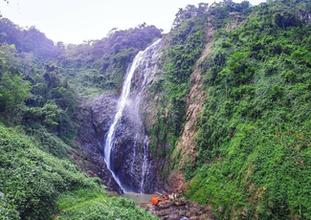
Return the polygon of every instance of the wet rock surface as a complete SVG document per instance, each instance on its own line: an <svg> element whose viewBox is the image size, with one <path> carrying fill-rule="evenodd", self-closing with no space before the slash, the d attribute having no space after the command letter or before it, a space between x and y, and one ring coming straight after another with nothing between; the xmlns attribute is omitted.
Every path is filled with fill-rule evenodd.
<svg viewBox="0 0 311 220"><path fill-rule="evenodd" d="M147 210L148 211L157 216L162 220L212 220L216 219L213 215L210 206L204 206L182 199L178 199L174 200L168 200L161 202L156 206L154 206L151 204L142 204L141 206Z"/></svg>
<svg viewBox="0 0 311 220"><path fill-rule="evenodd" d="M144 203L140 203L140 206L153 214L157 216L162 220L212 220L217 219L213 216L211 207L206 205L201 205L188 200L187 200L182 196L186 188L186 183L182 172L178 171L173 171L168 177L166 182L164 186L165 191L166 191L163 195L159 193L157 195L150 196L150 200ZM152 197L155 196L160 199L158 205L152 205Z"/></svg>
<svg viewBox="0 0 311 220"><path fill-rule="evenodd" d="M125 109L125 113L121 120L115 135L115 143L114 148L111 155L112 168L121 181L123 185L127 190L137 192L144 192L149 193L154 191L156 187L155 176L155 168L153 165L151 154L146 151L148 163L146 169L147 172L144 175L143 164L145 155L144 150L145 145L149 145L146 141L145 131L141 125L138 125L136 120L130 117L129 109Z"/></svg>
<svg viewBox="0 0 311 220"><path fill-rule="evenodd" d="M78 138L77 140L82 149L81 148L82 152L78 152L76 151L72 152L72 156L79 166L83 169L90 175L99 177L106 186L107 186L108 190L117 192L118 193L122 193L120 188L113 178L105 163L103 153L103 146L105 135L107 132L111 123L113 115L114 115L117 102L116 97L110 94L104 94L80 105L79 111L77 115L77 120L79 123Z"/></svg>

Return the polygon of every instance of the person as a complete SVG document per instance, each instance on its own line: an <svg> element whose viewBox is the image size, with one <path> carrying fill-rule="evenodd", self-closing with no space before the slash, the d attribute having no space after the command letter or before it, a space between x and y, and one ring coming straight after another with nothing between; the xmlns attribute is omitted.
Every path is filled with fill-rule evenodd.
<svg viewBox="0 0 311 220"><path fill-rule="evenodd" d="M160 200L158 196L153 196L152 195L151 200L152 205L157 206L159 204Z"/></svg>

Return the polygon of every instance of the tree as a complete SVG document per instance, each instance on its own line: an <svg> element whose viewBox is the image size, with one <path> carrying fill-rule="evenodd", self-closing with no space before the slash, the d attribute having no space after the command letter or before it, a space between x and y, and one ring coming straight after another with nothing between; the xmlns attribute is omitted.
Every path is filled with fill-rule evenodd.
<svg viewBox="0 0 311 220"><path fill-rule="evenodd" d="M25 99L29 96L30 86L30 84L26 81L22 79L19 75L6 72L1 76L0 83L0 112L4 112L8 114L13 114L18 110L20 106L24 104Z"/></svg>

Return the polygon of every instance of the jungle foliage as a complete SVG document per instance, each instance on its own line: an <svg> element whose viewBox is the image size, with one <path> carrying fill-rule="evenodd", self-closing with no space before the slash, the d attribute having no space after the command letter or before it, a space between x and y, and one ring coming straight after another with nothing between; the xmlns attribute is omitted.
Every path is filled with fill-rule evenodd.
<svg viewBox="0 0 311 220"><path fill-rule="evenodd" d="M142 24L136 27L125 30L112 29L108 35L108 36L100 40L90 41L80 45L68 45L65 55L59 62L62 67L62 73L79 93L84 96L89 96L101 92L118 90L121 89L122 83L126 72L134 57L139 51L144 49L156 39L161 37L161 30L152 25Z"/></svg>
<svg viewBox="0 0 311 220"><path fill-rule="evenodd" d="M177 21L174 22L176 26L172 29L170 33L166 38L165 54L162 61L163 71L163 76L154 87L152 92L155 94L160 94L160 99L158 105L158 109L157 118L151 130L152 146L153 151L160 156L165 156L171 150L180 134L185 117L186 97L189 91L190 81L189 83L190 76L193 70L193 66L203 50L204 42L204 28L206 24L206 16L203 16L203 8L189 7L184 11L180 11L178 14ZM202 16L197 17L198 14ZM166 146L168 143L169 147Z"/></svg>
<svg viewBox="0 0 311 220"><path fill-rule="evenodd" d="M210 6L207 4L202 3L197 6L189 5L184 9L180 9L176 15L173 28L165 38L166 44L164 50L164 55L162 59L162 69L163 75L155 84L151 90L154 95L160 97L158 101L157 118L150 132L152 149L159 157L170 157L170 153L173 151L177 141L181 134L186 117L186 101L189 94L191 81L190 77L196 65L199 65L198 60L206 44L208 31L213 31L225 26L227 24L231 14L236 13L247 14L250 6L248 2L236 3L229 1L219 3L215 3ZM171 162L174 166L174 161Z"/></svg>
<svg viewBox="0 0 311 220"><path fill-rule="evenodd" d="M311 205L310 201L311 183L310 179L311 173L311 132L311 28L309 20L311 1L274 1L254 7L244 22L234 30L219 29L215 37L211 56L203 62L202 68L206 70L204 75L207 94L203 112L198 128L197 145L198 154L196 163L192 170L198 170L190 174L191 180L187 195L191 198L202 203L212 204L220 217L228 219L288 219L292 218L303 219L311 219Z"/></svg>
<svg viewBox="0 0 311 220"><path fill-rule="evenodd" d="M133 202L123 198L109 197L98 179L87 177L66 157L61 159L48 152L48 146L44 145L33 136L26 135L23 130L10 128L0 124L0 188L0 220L16 220L20 219L31 220L40 220L51 219L52 215L59 216L55 219L110 219L123 218L135 220L138 219L155 219L142 210L137 208Z"/></svg>

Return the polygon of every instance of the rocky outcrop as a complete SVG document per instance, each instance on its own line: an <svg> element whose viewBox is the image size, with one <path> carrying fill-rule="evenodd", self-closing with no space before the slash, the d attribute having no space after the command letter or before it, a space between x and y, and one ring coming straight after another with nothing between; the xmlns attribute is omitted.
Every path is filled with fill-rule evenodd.
<svg viewBox="0 0 311 220"><path fill-rule="evenodd" d="M144 129L137 123L135 114L128 109L126 109L117 129L115 134L114 143L114 147L112 151L111 158L111 167L120 180L124 188L129 191L140 192L150 192L154 190L155 186L154 166L151 160L151 156L147 151L148 162L146 170L148 172L145 174L143 173L144 149L145 145L148 145L148 140L146 140L145 133ZM146 180L146 185L141 183ZM144 180L141 178L145 178Z"/></svg>
<svg viewBox="0 0 311 220"><path fill-rule="evenodd" d="M182 169L185 165L185 163L194 161L196 156L196 152L195 147L196 145L195 140L197 129L197 125L206 95L203 86L202 71L200 66L202 62L207 58L210 53L212 45L212 40L214 31L211 25L208 25L206 32L206 44L201 56L196 63L193 71L190 78L190 91L187 97L187 103L186 118L185 123L183 127L182 133L176 146L173 156L174 160L178 161L178 168Z"/></svg>
<svg viewBox="0 0 311 220"><path fill-rule="evenodd" d="M213 37L215 29L213 22L208 22L205 31L205 37L206 43L203 51L200 57L194 66L194 70L191 75L190 80L190 91L187 96L187 103L186 118L181 135L178 141L175 149L173 153L172 158L176 161L178 161L177 164L178 169L183 169L187 163L193 163L195 160L197 155L196 148L196 140L197 124L200 118L201 113L205 99L208 98L208 94L206 94L203 84L202 74L203 74L201 67L202 62L206 60L210 54L212 50L213 42ZM231 21L225 25L225 29L229 31L236 29L243 22L243 18L241 14L236 12L231 12L230 15Z"/></svg>
<svg viewBox="0 0 311 220"><path fill-rule="evenodd" d="M142 206L153 214L157 216L162 220L214 220L215 218L212 213L211 208L210 206L203 206L186 200L182 198L177 198L179 199L161 201L157 206L153 206L152 204L142 205Z"/></svg>
<svg viewBox="0 0 311 220"><path fill-rule="evenodd" d="M79 166L92 176L96 176L100 178L109 190L119 192L117 193L122 193L120 188L113 178L105 163L103 153L103 146L105 138L105 135L107 132L111 123L113 115L114 115L117 102L116 97L110 94L104 94L91 100L84 102L80 105L79 110L77 116L77 120L79 123L78 137L77 141L81 147L82 152L78 152L76 151L72 152L72 156Z"/></svg>

